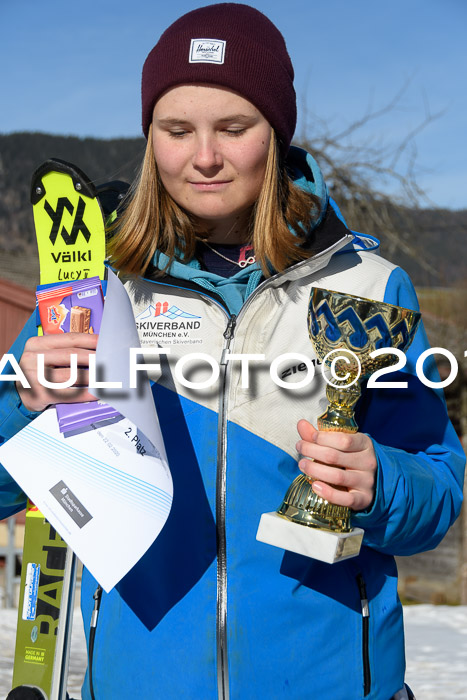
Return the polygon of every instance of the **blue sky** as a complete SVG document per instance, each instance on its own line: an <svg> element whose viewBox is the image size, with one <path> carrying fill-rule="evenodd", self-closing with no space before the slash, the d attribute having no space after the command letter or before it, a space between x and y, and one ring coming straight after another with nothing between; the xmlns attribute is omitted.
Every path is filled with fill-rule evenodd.
<svg viewBox="0 0 467 700"><path fill-rule="evenodd" d="M388 103L407 82L407 87L394 110L355 134L353 142L396 144L430 114L443 113L416 136L418 179L435 205L466 209L467 175L465 164L467 145L467 52L465 48L467 25L467 2L463 0L327 0L319 3L314 0L250 0L250 4L267 14L284 34L295 69L299 105L307 105L308 123L300 118L297 133L305 132L313 139L313 113L335 132L363 116L370 105L376 109ZM165 0L81 0L76 3L65 3L61 0L0 0L0 61L2 66L0 132L29 131L107 137L140 135L140 75L144 59L164 29L181 14L209 2L185 0L170 3Z"/></svg>

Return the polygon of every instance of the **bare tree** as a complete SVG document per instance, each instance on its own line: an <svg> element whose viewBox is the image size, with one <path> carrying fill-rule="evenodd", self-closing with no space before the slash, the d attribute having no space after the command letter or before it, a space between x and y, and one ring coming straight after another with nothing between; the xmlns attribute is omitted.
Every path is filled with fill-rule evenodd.
<svg viewBox="0 0 467 700"><path fill-rule="evenodd" d="M431 264L422 256L415 232L413 209L431 204L417 181L417 152L415 137L442 114L431 114L428 104L425 99L425 114L416 127L409 131L398 144L389 144L383 140L363 140L362 132L370 123L389 115L397 109L408 87L408 81L389 102L379 108L373 108L370 102L362 117L337 132L325 121L307 111L306 104L302 108L305 118L302 133L296 140L299 145L313 153L320 165L333 197L339 204L349 226L355 230L376 231L384 241L386 252L390 258L399 250L417 261L429 274L436 272ZM388 190L395 190L399 194L392 196L388 195ZM407 215L408 210L412 210L412 216Z"/></svg>

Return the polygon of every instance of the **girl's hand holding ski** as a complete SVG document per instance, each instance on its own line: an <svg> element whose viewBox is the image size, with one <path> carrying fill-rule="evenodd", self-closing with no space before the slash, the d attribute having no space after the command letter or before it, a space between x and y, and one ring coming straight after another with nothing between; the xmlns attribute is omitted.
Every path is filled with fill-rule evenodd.
<svg viewBox="0 0 467 700"><path fill-rule="evenodd" d="M19 364L31 387L25 389L20 382L15 383L22 402L26 409L30 411L41 411L51 405L58 403L73 403L97 400L87 389L88 379L89 355L95 353L98 338L98 334L78 333L63 333L65 334L33 337L27 341ZM47 388L40 383L38 369L38 354L43 354L44 358L45 378L50 382L58 383L67 381L70 376L71 355L77 355L78 373L77 380L74 385L68 388L56 389Z"/></svg>
<svg viewBox="0 0 467 700"><path fill-rule="evenodd" d="M296 446L297 450L304 458L300 460L299 467L303 473L315 480L312 487L319 496L333 504L350 507L354 511L366 510L373 502L375 489L377 462L372 440L366 434L323 431L318 431L307 420L300 420L297 426L301 439Z"/></svg>

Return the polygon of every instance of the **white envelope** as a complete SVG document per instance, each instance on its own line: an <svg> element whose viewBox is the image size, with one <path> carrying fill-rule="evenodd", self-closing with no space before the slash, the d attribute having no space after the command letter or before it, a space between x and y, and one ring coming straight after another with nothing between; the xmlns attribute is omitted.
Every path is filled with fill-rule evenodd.
<svg viewBox="0 0 467 700"><path fill-rule="evenodd" d="M127 418L106 426L99 425L77 435L65 437L59 432L55 409L51 408L45 411L26 427L0 447L0 461L100 584L108 592L137 562L153 542L166 522L172 503L172 478L166 461L148 439Z"/></svg>
<svg viewBox="0 0 467 700"><path fill-rule="evenodd" d="M107 381L115 381L121 386L115 390L106 389L104 400L123 415L121 419L106 425L101 423L73 434L59 433L55 408L48 409L0 447L0 462L49 521L105 590L109 591L136 563L153 542L166 522L172 503L172 480L149 381L144 371L138 389L130 387L129 370L130 347L140 347L132 309L126 290L116 276L109 270L108 286L96 356L97 364L105 368ZM102 391L93 391L98 397Z"/></svg>

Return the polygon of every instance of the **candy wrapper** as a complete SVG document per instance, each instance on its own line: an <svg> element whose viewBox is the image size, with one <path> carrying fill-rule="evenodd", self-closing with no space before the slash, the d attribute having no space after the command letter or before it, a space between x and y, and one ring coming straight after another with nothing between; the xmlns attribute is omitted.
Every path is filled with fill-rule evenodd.
<svg viewBox="0 0 467 700"><path fill-rule="evenodd" d="M39 315L44 335L71 332L99 333L102 316L104 301L101 283L99 277L93 277L87 279L74 281L62 286L52 285L42 285L36 293ZM106 403L100 401L92 402L61 404L56 405L59 428L62 433L78 429L96 422L116 417L121 415Z"/></svg>

